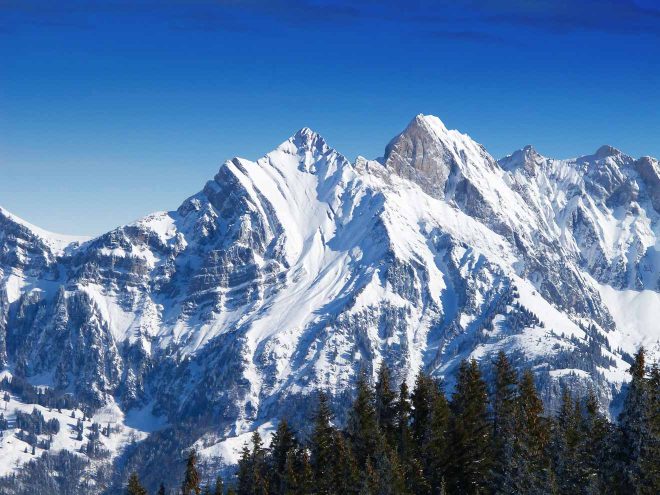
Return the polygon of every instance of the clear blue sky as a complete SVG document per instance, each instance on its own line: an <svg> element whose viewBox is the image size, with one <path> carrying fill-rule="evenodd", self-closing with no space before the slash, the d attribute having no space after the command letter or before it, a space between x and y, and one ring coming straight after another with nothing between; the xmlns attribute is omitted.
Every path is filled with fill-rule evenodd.
<svg viewBox="0 0 660 495"><path fill-rule="evenodd" d="M656 0L519 0L295 1L291 0L175 1L66 1L0 0L0 205L45 229L74 234L97 234L155 210L173 209L214 175L221 162L235 155L257 159L304 125L314 128L347 157L381 155L386 144L417 112L437 115L450 127L468 132L497 158L530 143L546 156L567 157L590 153L606 142L632 155L660 155L660 3Z"/></svg>

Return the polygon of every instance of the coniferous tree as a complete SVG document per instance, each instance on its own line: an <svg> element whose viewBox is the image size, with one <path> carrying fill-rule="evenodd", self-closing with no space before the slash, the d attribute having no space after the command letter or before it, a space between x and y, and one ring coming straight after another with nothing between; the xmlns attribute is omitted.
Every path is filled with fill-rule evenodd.
<svg viewBox="0 0 660 495"><path fill-rule="evenodd" d="M252 436L252 450L251 455L252 467L253 495L268 495L268 477L266 461L266 452L259 432L255 430Z"/></svg>
<svg viewBox="0 0 660 495"><path fill-rule="evenodd" d="M550 435L550 422L544 415L543 404L537 392L532 371L526 370L522 375L519 385L516 425L518 433L519 464L521 468L518 474L517 486L521 493L532 495L539 494L550 494L555 492L555 485L550 463L549 453Z"/></svg>
<svg viewBox="0 0 660 495"><path fill-rule="evenodd" d="M376 492L380 495L403 495L407 493L404 468L395 451L385 444L382 448L377 451L374 457L373 466L376 476Z"/></svg>
<svg viewBox="0 0 660 495"><path fill-rule="evenodd" d="M421 495L432 493L433 488L430 480L435 461L430 447L433 435L434 408L437 404L439 392L438 383L428 375L421 371L416 379L412 395L411 432L414 445L414 458L410 460L409 473L413 475L415 485L413 490Z"/></svg>
<svg viewBox="0 0 660 495"><path fill-rule="evenodd" d="M400 385L399 394L395 406L396 449L401 458L405 458L410 456L412 452L412 436L410 428L411 408L409 393L407 385L404 380Z"/></svg>
<svg viewBox="0 0 660 495"><path fill-rule="evenodd" d="M286 466L291 457L295 460L295 453L298 448L298 443L293 432L289 426L286 420L281 420L277 429L271 440L270 453L268 458L269 470L268 482L269 488L269 493L276 495L284 495L290 488L288 485L295 482L295 471L287 472L295 468L295 462Z"/></svg>
<svg viewBox="0 0 660 495"><path fill-rule="evenodd" d="M656 364L647 375L645 348L640 348L634 357L634 361L630 369L631 379L619 420L618 473L614 483L621 493L656 494L660 485L660 375Z"/></svg>
<svg viewBox="0 0 660 495"><path fill-rule="evenodd" d="M336 454L334 444L335 430L331 423L332 419L328 398L323 392L319 392L318 397L318 405L314 420L314 429L311 438L311 466L316 486L316 492L320 495L330 494L333 490L333 463Z"/></svg>
<svg viewBox="0 0 660 495"><path fill-rule="evenodd" d="M218 475L216 478L214 489L214 495L223 495L224 491L224 486L222 478Z"/></svg>
<svg viewBox="0 0 660 495"><path fill-rule="evenodd" d="M378 495L378 481L376 472L372 465L371 458L367 458L364 465L363 469L361 469L360 476L359 490L358 493L360 495Z"/></svg>
<svg viewBox="0 0 660 495"><path fill-rule="evenodd" d="M395 401L396 397L390 388L389 373L386 367L382 366L379 372L379 391L375 393L372 389L364 373L360 374L357 387L357 395L350 413L347 428L347 432L352 444L358 466L362 469L361 491L369 490L383 495L400 493L404 485L404 475L395 450L390 448L385 438L385 432L378 427L381 426L389 432L389 436L394 440Z"/></svg>
<svg viewBox="0 0 660 495"><path fill-rule="evenodd" d="M631 379L628 388L628 392L619 418L620 438L619 456L621 472L619 489L624 493L644 493L645 489L644 482L644 459L647 441L651 434L649 418L650 409L648 384L646 378L645 350L641 347L634 357L634 361L630 369Z"/></svg>
<svg viewBox="0 0 660 495"><path fill-rule="evenodd" d="M307 448L302 448L296 453L294 466L295 472L295 490L291 490L287 495L308 495L314 493L314 481L312 468Z"/></svg>
<svg viewBox="0 0 660 495"><path fill-rule="evenodd" d="M375 405L378 424L383 434L386 441L390 447L396 448L396 417L397 411L396 394L392 387L390 370L383 360L380 366L375 388Z"/></svg>
<svg viewBox="0 0 660 495"><path fill-rule="evenodd" d="M431 488L431 493L437 493L440 491L447 467L449 446L448 441L450 414L449 405L444 393L436 382L431 412L430 430L428 435L428 439L423 451L424 459L424 470L426 478Z"/></svg>
<svg viewBox="0 0 660 495"><path fill-rule="evenodd" d="M252 467L252 461L250 448L246 442L241 451L241 455L238 462L237 481L237 491L238 495L251 495L253 492L254 483L252 475L253 472Z"/></svg>
<svg viewBox="0 0 660 495"><path fill-rule="evenodd" d="M520 458L520 451L518 443L518 391L516 374L504 352L500 351L495 364L495 374L493 400L493 444L494 462L493 471L494 475L493 486L495 493L502 494L512 494L518 491L517 483L522 466L518 463L524 460Z"/></svg>
<svg viewBox="0 0 660 495"><path fill-rule="evenodd" d="M182 495L188 495L193 494L198 495L201 493L200 480L199 474L196 467L197 459L197 454L195 449L192 449L187 458L185 475L181 488Z"/></svg>
<svg viewBox="0 0 660 495"><path fill-rule="evenodd" d="M270 486L270 493L280 493L288 495L295 495L301 493L305 493L303 486L304 482L301 469L302 468L298 452L291 450L287 454L279 484L276 487Z"/></svg>
<svg viewBox="0 0 660 495"><path fill-rule="evenodd" d="M165 495L166 493L166 489L164 484L162 483L161 483L157 492L157 495Z"/></svg>
<svg viewBox="0 0 660 495"><path fill-rule="evenodd" d="M652 366L648 383L649 394L648 405L648 415L649 435L644 450L641 466L646 489L648 493L660 494L660 369L656 363Z"/></svg>
<svg viewBox="0 0 660 495"><path fill-rule="evenodd" d="M147 491L141 484L138 476L136 472L132 472L129 477L127 487L126 493L129 495L147 495Z"/></svg>
<svg viewBox="0 0 660 495"><path fill-rule="evenodd" d="M470 495L486 493L489 489L490 483L490 473L492 461L491 448L491 426L488 419L487 406L487 390L476 361L472 358L471 362L463 361L460 366L457 378L456 388L451 401L451 415L449 436L452 447L452 454L448 462L447 479L447 484L451 492Z"/></svg>
<svg viewBox="0 0 660 495"><path fill-rule="evenodd" d="M410 426L412 409L407 385L404 380L401 385L398 397L396 403L396 417L395 421L396 433L396 447L398 456L401 461L404 475L406 490L407 492L421 495L430 492L430 486L424 477L423 469L421 463L418 458Z"/></svg>
<svg viewBox="0 0 660 495"><path fill-rule="evenodd" d="M611 456L609 442L611 433L607 419L600 412L598 402L593 390L589 390L584 406L583 427L582 442L580 455L583 460L585 481L584 494L591 495L605 493L607 487L605 477L607 473L602 470L609 464Z"/></svg>
<svg viewBox="0 0 660 495"><path fill-rule="evenodd" d="M582 441L581 434L582 415L579 401L574 401L569 391L564 387L560 410L555 422L554 435L554 467L558 482L557 486L559 495L580 493L585 477L585 470L580 449Z"/></svg>
<svg viewBox="0 0 660 495"><path fill-rule="evenodd" d="M423 446L427 444L431 428L432 411L436 393L436 382L429 376L421 371L416 378L415 386L411 397L412 401L411 428L414 441L416 445L422 447L421 450L424 450Z"/></svg>
<svg viewBox="0 0 660 495"><path fill-rule="evenodd" d="M347 432L351 442L356 459L360 468L364 468L368 459L371 459L371 467L373 468L373 461L376 454L382 447L382 439L378 425L375 407L374 406L374 393L368 381L365 373L361 372L358 378L357 387L357 394L348 418Z"/></svg>
<svg viewBox="0 0 660 495"><path fill-rule="evenodd" d="M263 442L259 433L256 429L252 434L251 443L251 448L246 445L244 445L238 467L238 495L268 495L268 474L266 460L266 451L263 446Z"/></svg>
<svg viewBox="0 0 660 495"><path fill-rule="evenodd" d="M345 435L340 432L335 432L333 442L335 456L331 468L332 471L331 476L331 493L342 494L353 494L357 493L361 482L360 474L360 470L352 448Z"/></svg>

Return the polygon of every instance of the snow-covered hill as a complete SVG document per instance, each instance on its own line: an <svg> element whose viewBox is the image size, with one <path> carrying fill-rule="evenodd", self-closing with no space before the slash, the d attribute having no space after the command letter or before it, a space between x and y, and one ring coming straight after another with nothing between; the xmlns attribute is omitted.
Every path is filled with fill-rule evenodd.
<svg viewBox="0 0 660 495"><path fill-rule="evenodd" d="M615 398L626 378L628 354L643 344L660 357L660 250L657 231L660 212L660 165L649 157L636 160L606 146L594 154L571 160L545 159L529 146L497 162L469 136L449 129L436 117L419 115L387 146L384 159L349 161L307 127L255 162L237 157L223 164L213 180L174 211L157 213L91 240L67 239L44 232L0 209L0 365L33 381L38 379L95 407L117 403L125 411L148 407L174 425L188 417L205 417L204 449L209 452L226 452L224 441L287 415L304 418L310 402L304 398L317 389L327 389L338 401L346 400L360 368L373 372L383 360L391 366L398 380L410 380L421 368L446 379L449 388L459 360L473 355L487 367L493 354L504 349L519 367L532 367L547 402L552 406L562 383L595 388L605 407Z"/></svg>

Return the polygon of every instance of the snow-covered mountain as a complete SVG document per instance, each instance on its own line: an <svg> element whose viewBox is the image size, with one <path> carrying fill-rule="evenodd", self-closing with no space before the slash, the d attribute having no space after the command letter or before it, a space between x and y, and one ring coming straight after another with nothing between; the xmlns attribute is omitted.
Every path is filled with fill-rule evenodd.
<svg viewBox="0 0 660 495"><path fill-rule="evenodd" d="M653 158L634 159L606 145L593 154L570 160L549 160L528 146L497 162L471 137L449 129L436 117L419 115L387 146L384 158L348 160L307 127L255 162L236 157L226 162L204 188L174 211L156 213L91 240L73 239L45 232L0 209L0 363L8 374L22 374L34 383L67 391L94 407L116 404L125 411L147 409L174 427L185 418L204 417L198 444L207 455L222 454L230 461L225 437L236 437L285 415L304 419L311 402L304 398L317 389L326 389L339 401L347 399L360 368L372 372L385 360L400 380L411 380L420 368L445 379L449 388L459 360L473 355L487 367L493 354L504 349L519 367L532 367L547 403L553 404L563 383L596 389L604 407L612 403L626 378L629 355L641 344L660 357L660 240L660 164Z"/></svg>

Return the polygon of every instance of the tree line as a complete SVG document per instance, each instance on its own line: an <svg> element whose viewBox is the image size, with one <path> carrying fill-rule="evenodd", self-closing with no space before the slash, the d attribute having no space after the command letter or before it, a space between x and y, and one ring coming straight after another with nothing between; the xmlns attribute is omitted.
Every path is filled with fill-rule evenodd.
<svg viewBox="0 0 660 495"><path fill-rule="evenodd" d="M193 451L189 454L183 484L171 493L161 484L158 495L169 493L221 495L327 495L545 494L570 495L625 494L654 495L660 493L660 373L657 364L647 369L644 350L640 348L630 369L631 379L618 423L611 423L601 411L593 391L579 398L564 390L559 410L552 414L545 410L534 383L532 371L517 374L505 354L500 353L494 364L494 378L490 391L476 360L461 362L453 394L447 398L441 382L424 373L417 376L412 393L404 381L395 391L388 367L380 366L374 387L363 373L358 380L356 397L348 412L346 426L341 429L334 426L329 397L319 392L312 432L305 441L300 440L285 419L280 422L267 449L257 430L243 449L235 478L226 487L221 478L203 486L196 466L197 454ZM131 495L147 495L136 474L132 473L126 491Z"/></svg>

